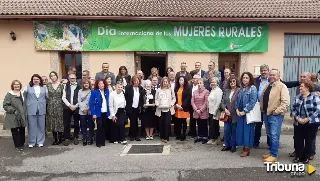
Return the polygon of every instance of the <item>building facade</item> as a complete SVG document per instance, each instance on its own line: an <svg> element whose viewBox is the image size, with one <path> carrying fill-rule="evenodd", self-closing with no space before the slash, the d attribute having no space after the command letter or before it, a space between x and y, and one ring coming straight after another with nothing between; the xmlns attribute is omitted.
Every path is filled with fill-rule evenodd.
<svg viewBox="0 0 320 181"><path fill-rule="evenodd" d="M210 60L216 62L216 69L220 70L227 67L231 67L238 75L245 71L249 71L258 74L258 67L263 64L268 64L270 67L279 69L282 73L283 80L297 80L300 72L305 71L317 72L320 67L320 26L318 14L310 12L318 3L305 5L310 9L304 10L310 14L304 15L297 15L291 18L283 17L274 18L266 17L261 17L255 18L248 15L243 18L239 17L227 18L217 16L203 18L190 15L191 17L183 14L179 17L158 18L145 14L132 15L124 16L96 15L59 14L45 13L38 14L34 12L29 15L27 12L17 13L9 8L14 5L14 1L7 1L8 4L0 4L9 9L0 15L0 34L1 67L0 76L4 78L0 91L0 100L2 100L10 88L10 82L15 79L21 80L24 86L30 81L31 76L35 73L48 76L50 71L57 71L60 77L66 73L66 68L72 65L77 67L77 74L81 75L81 70L89 70L92 77L97 72L101 71L101 64L105 62L109 62L110 72L118 73L118 68L123 65L127 67L130 74L135 74L135 71L139 69L146 70L153 66L158 66L163 74L166 67L172 67L175 71L179 71L181 62L186 62L188 71L193 70L195 62L202 62L202 69L207 70L207 65ZM225 23L234 22L240 23L257 22L267 25L267 51L259 52L223 52L209 51L203 52L169 51L102 51L38 50L35 45L36 34L35 31L35 21L70 21L113 21L117 22L128 21L167 21L178 22L187 21L198 22L208 21L213 22L217 21ZM11 39L10 32L14 32L16 40ZM34 11L39 10L40 6L33 6ZM268 2L274 6L268 8L276 8L276 3ZM53 4L49 7L57 6ZM303 63L304 60L309 63Z"/></svg>

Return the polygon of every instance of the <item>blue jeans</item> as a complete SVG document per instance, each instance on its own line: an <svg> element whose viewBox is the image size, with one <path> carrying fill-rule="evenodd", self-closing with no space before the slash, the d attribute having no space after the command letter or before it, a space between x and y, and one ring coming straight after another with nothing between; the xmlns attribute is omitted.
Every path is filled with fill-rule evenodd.
<svg viewBox="0 0 320 181"><path fill-rule="evenodd" d="M81 131L82 135L84 140L89 140L93 137L94 131L94 123L92 118L91 115L80 115ZM89 133L87 136L87 130L89 127Z"/></svg>
<svg viewBox="0 0 320 181"><path fill-rule="evenodd" d="M228 121L224 123L224 142L226 147L236 147L236 132L237 124L235 123L230 122L232 121Z"/></svg>
<svg viewBox="0 0 320 181"><path fill-rule="evenodd" d="M284 117L284 115L266 115L264 112L263 118L265 124L267 136L269 136L270 140L270 148L269 148L271 156L276 157L277 157L278 153L279 144L281 131L282 124Z"/></svg>
<svg viewBox="0 0 320 181"><path fill-rule="evenodd" d="M259 146L260 142L261 134L262 126L264 121L263 120L263 113L261 113L261 118L262 122L256 123L255 124L255 131L254 142L254 146ZM268 135L267 137L267 143L270 148L270 139Z"/></svg>

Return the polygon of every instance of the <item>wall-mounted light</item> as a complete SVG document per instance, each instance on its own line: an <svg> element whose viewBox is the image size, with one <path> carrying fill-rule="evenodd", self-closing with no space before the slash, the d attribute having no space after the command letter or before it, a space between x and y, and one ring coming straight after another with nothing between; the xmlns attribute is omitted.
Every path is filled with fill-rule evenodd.
<svg viewBox="0 0 320 181"><path fill-rule="evenodd" d="M11 30L10 35L12 39L12 40L16 40L16 34L12 31Z"/></svg>

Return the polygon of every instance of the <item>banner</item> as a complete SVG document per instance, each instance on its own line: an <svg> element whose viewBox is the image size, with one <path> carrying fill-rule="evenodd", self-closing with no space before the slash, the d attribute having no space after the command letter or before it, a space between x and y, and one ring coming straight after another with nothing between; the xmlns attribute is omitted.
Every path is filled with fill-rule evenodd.
<svg viewBox="0 0 320 181"><path fill-rule="evenodd" d="M53 21L47 21L43 22L34 21L35 44L36 50L55 50L78 51L159 51L192 52L264 52L268 51L268 25L257 23L222 23L200 22L176 22L154 21L137 21L123 22L101 21L77 21L73 22Z"/></svg>

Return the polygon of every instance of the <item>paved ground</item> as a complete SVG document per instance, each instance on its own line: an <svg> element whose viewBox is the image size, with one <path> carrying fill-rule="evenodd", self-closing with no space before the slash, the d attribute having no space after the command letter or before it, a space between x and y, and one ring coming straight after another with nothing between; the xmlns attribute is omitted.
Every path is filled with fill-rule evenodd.
<svg viewBox="0 0 320 181"><path fill-rule="evenodd" d="M159 180L172 181L177 180L181 181L188 180L196 181L215 180L224 180L228 181L233 180L241 181L260 180L258 181L277 180L281 181L288 180L320 180L320 157L316 157L312 164L319 169L315 174L311 176L307 175L301 178L291 177L289 173L267 173L262 160L261 155L266 152L265 136L262 137L262 148L252 150L250 156L246 158L240 158L239 153L221 152L221 146L217 146L196 144L190 139L184 142L174 141L170 141L167 145L171 145L171 153L167 156L119 156L124 149L123 145L108 144L104 147L100 148L93 146L88 146L84 147L81 145L76 146L72 145L68 147L60 146L47 146L52 141L47 139L47 145L43 148L26 148L24 152L19 152L14 149L11 138L0 138L0 180L28 180L32 181L43 180L77 180L84 181L105 180L120 181L125 180L144 181ZM287 157L288 152L292 151L293 142L291 132L282 134L279 157L281 163L291 163L291 158ZM159 140L152 141L132 142L141 144L152 143L159 143ZM318 138L318 147L320 142L320 138Z"/></svg>

